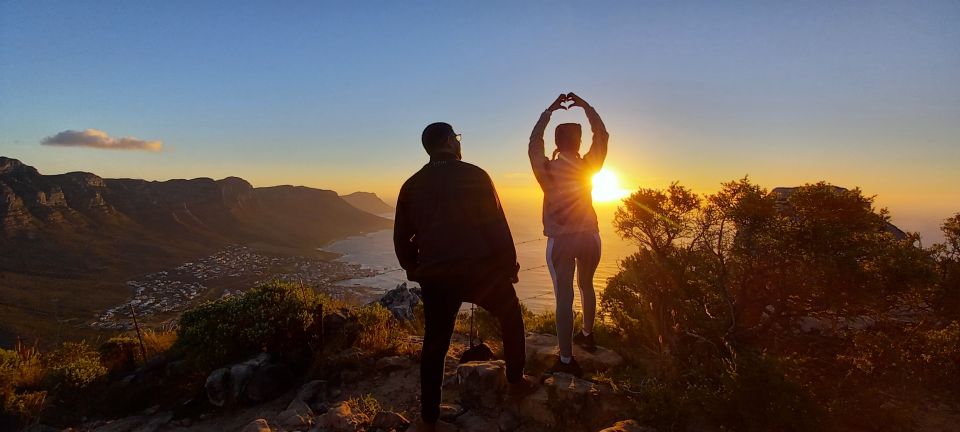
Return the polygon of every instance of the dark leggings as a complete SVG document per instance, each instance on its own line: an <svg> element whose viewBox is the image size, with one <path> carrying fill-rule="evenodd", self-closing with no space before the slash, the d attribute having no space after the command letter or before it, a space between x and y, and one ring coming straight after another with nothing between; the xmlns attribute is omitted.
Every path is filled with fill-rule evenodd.
<svg viewBox="0 0 960 432"><path fill-rule="evenodd" d="M573 287L575 270L577 275L583 314L583 331L592 332L596 313L596 297L593 284L593 278L600 260L601 247L599 234L590 232L557 235L548 239L547 252L547 263L553 282L556 301L556 325L560 356L572 357L573 311L574 292Z"/></svg>
<svg viewBox="0 0 960 432"><path fill-rule="evenodd" d="M522 381L525 358L525 332L519 303L513 285L506 279L496 283L473 282L466 278L458 281L436 282L422 282L425 320L425 333L421 358L421 388L422 418L425 422L434 423L438 420L445 360L456 321L462 302L474 303L490 312L499 320L503 342L507 378L510 383Z"/></svg>

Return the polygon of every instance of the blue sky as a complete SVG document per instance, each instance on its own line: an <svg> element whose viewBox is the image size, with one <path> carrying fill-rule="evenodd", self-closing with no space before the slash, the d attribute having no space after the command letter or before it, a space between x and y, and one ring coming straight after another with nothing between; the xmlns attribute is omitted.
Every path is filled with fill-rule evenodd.
<svg viewBox="0 0 960 432"><path fill-rule="evenodd" d="M0 1L0 154L21 159L48 174L82 169L105 176L153 179L240 176L257 185L301 184L347 192L370 189L391 201L403 180L424 162L418 134L432 121L449 121L464 137L465 159L488 169L507 201L535 202L538 193L525 158L526 138L539 113L561 91L575 91L597 107L612 135L609 163L625 187L662 187L675 179L702 192L713 192L721 182L748 175L767 188L824 180L843 186L859 186L891 209L898 224L932 236L939 221L960 210L960 25L960 2L274 2ZM118 137L163 141L162 152L45 146L40 141L63 131L93 128ZM558 121L583 121L581 112L559 114Z"/></svg>

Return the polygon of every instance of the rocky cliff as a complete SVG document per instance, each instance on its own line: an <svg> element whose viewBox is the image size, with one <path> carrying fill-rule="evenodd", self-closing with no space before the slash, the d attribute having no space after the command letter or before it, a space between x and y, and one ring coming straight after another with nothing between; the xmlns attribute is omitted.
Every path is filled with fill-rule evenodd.
<svg viewBox="0 0 960 432"><path fill-rule="evenodd" d="M37 170L14 159L0 157L0 246L0 270L15 272L79 274L98 271L101 266L121 265L126 261L149 261L154 258L172 258L195 255L231 243L258 243L294 248L314 248L340 237L389 227L389 221L351 206L332 191L290 186L255 188L241 178L152 181L133 179L104 179L94 174L79 172L56 175L42 175Z"/></svg>

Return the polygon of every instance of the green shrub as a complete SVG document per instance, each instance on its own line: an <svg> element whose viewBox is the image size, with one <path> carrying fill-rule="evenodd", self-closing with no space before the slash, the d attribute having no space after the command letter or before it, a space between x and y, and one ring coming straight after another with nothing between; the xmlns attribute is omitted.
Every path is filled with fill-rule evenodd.
<svg viewBox="0 0 960 432"><path fill-rule="evenodd" d="M183 351L196 366L202 368L214 368L257 352L265 351L284 354L299 354L307 348L309 342L315 335L313 331L314 319L320 305L328 300L310 289L289 283L274 282L251 289L242 295L207 303L182 314L174 348Z"/></svg>
<svg viewBox="0 0 960 432"><path fill-rule="evenodd" d="M406 326L395 319L390 311L378 303L356 309L355 313L362 328L361 333L356 346L366 351L382 355L386 355L407 352L410 348Z"/></svg>
<svg viewBox="0 0 960 432"><path fill-rule="evenodd" d="M62 387L68 389L81 389L104 377L108 371L101 363L99 353L91 348L86 342L65 342L62 346L51 354L47 360L47 366L50 371L49 378L53 388Z"/></svg>
<svg viewBox="0 0 960 432"><path fill-rule="evenodd" d="M8 350L0 349L0 427L8 424L23 426L31 423L38 418L45 407L48 393L43 387L48 372L43 363L41 354L36 345L30 346L22 344L18 341L14 350Z"/></svg>
<svg viewBox="0 0 960 432"><path fill-rule="evenodd" d="M112 374L126 372L134 370L138 364L143 362L139 344L136 338L118 336L110 339L101 345L98 349L102 365Z"/></svg>

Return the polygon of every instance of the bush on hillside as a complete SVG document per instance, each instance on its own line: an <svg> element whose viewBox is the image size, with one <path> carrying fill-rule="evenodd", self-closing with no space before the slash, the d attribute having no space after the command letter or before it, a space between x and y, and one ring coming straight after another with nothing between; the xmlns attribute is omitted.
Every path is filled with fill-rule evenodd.
<svg viewBox="0 0 960 432"><path fill-rule="evenodd" d="M301 286L282 282L273 282L252 289L241 295L218 300L185 312L182 316L174 348L183 352L198 367L204 369L215 368L258 352L264 351L293 356L300 356L316 336L315 322L321 303L332 303L329 299Z"/></svg>
<svg viewBox="0 0 960 432"><path fill-rule="evenodd" d="M27 346L18 342L14 350L0 349L0 427L13 429L29 423L40 415L46 404L47 391L41 388L46 372L41 362L41 355L35 346Z"/></svg>
<svg viewBox="0 0 960 432"><path fill-rule="evenodd" d="M108 371L101 363L99 353L93 349L85 342L65 342L62 346L52 353L46 361L49 372L48 378L51 382L50 387L72 391L82 389L105 377Z"/></svg>
<svg viewBox="0 0 960 432"><path fill-rule="evenodd" d="M410 350L408 326L394 318L390 311L378 303L373 304L358 308L355 312L362 329L360 336L356 343L357 347L365 351L379 355L388 355L404 353Z"/></svg>
<svg viewBox="0 0 960 432"><path fill-rule="evenodd" d="M951 296L949 276L957 255L945 223L948 243L928 250L918 246L916 234L901 235L891 229L887 211L873 208L873 198L823 183L804 185L785 195L774 195L744 179L723 184L719 192L703 197L675 183L665 189L642 189L632 194L616 212L614 224L621 236L638 244L637 252L623 261L620 272L611 279L601 295L602 310L624 342L619 345L631 364L646 364L650 375L628 385L642 393L639 401L659 401L678 405L685 414L672 419L699 417L734 430L815 430L825 424L842 424L852 402L881 388L911 388L915 391L931 391L933 381L949 381L957 366L955 327L935 324L950 320L930 315L947 309L945 299ZM800 330L800 320L826 324L815 331ZM855 415L867 418L878 409L876 404ZM906 325L897 314L906 311L916 325Z"/></svg>

